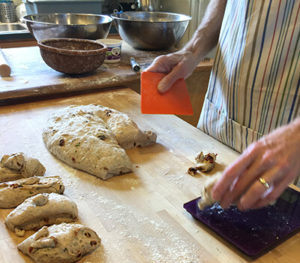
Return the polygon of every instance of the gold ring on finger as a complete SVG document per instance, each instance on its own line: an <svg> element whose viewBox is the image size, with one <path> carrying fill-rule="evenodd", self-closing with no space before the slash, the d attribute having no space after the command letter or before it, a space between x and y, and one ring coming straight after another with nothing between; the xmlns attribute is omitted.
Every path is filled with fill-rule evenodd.
<svg viewBox="0 0 300 263"><path fill-rule="evenodd" d="M261 177L259 177L258 180L266 189L269 189L270 187L269 183L263 178Z"/></svg>

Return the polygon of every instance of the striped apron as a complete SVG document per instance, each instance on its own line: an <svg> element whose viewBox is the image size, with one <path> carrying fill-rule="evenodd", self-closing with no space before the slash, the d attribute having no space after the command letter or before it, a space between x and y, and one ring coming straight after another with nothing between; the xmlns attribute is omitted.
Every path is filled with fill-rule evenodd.
<svg viewBox="0 0 300 263"><path fill-rule="evenodd" d="M300 115L300 94L299 90L300 64L299 58L300 54L300 0L228 0L223 21L214 65L212 70L208 89L199 121L198 128L239 152L241 152L250 144L277 127L288 123Z"/></svg>

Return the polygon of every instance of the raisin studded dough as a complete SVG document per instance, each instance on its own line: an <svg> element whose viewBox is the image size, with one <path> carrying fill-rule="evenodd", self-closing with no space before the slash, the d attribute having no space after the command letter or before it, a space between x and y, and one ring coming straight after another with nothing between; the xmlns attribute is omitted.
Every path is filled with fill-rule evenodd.
<svg viewBox="0 0 300 263"><path fill-rule="evenodd" d="M13 208L17 206L23 202L27 198L35 195L41 193L53 193L51 192L62 194L64 191L64 186L60 177L56 176L51 177L31 177L3 183L0 183L0 208Z"/></svg>
<svg viewBox="0 0 300 263"><path fill-rule="evenodd" d="M58 225L53 225L49 227L45 226L36 233L29 237L18 245L18 249L27 255L37 263L64 263L75 262L81 259L85 255L90 253L100 246L101 240L95 232L89 228L79 224L69 224L63 223Z"/></svg>
<svg viewBox="0 0 300 263"><path fill-rule="evenodd" d="M202 210L208 206L210 206L216 202L216 200L214 200L211 194L211 192L215 183L216 183L219 178L219 176L213 176L207 180L204 186L201 190L201 199L199 199L198 203L198 207L201 211Z"/></svg>
<svg viewBox="0 0 300 263"><path fill-rule="evenodd" d="M71 106L63 109L55 113L50 119L48 123L48 127L43 131L43 138L46 146L51 153L64 162L73 167L87 172L105 180L113 176L131 172L132 170L132 164L124 149L141 146L146 146L155 143L156 139L156 135L150 131L142 132L134 122L125 114L109 108L98 105L86 105L84 106Z"/></svg>
<svg viewBox="0 0 300 263"><path fill-rule="evenodd" d="M24 153L14 153L16 154L7 155L3 155L3 156L0 162L0 182L4 182L35 176L43 176L46 170L45 168L37 159L26 156Z"/></svg>
<svg viewBox="0 0 300 263"><path fill-rule="evenodd" d="M5 223L8 229L14 232L19 236L23 236L26 229L27 230L33 230L38 229L45 225L58 224L64 222L74 222L78 216L78 212L77 205L72 201L68 197L54 193L44 193L33 196L27 199L21 204L12 211L6 218Z"/></svg>

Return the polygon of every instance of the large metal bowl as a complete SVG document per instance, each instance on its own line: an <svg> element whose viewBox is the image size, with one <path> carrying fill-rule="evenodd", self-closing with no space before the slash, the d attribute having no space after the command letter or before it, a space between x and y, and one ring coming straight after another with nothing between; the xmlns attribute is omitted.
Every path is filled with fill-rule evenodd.
<svg viewBox="0 0 300 263"><path fill-rule="evenodd" d="M112 20L111 16L103 15L86 14L66 13L54 13L50 14L34 14L23 17L23 20L26 24L29 30L38 42L39 41L51 38L71 38L86 39L90 39L94 40L102 38L106 38L109 32L111 26Z"/></svg>
<svg viewBox="0 0 300 263"><path fill-rule="evenodd" d="M175 13L161 12L136 12L130 11L112 15L121 38L133 47L137 49L150 50L157 50L168 49L175 45L182 37L185 32L191 18L190 16Z"/></svg>

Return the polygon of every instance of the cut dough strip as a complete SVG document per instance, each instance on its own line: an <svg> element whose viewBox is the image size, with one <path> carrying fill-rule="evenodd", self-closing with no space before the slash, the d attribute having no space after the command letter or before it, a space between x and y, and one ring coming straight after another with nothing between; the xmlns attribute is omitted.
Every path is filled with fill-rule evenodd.
<svg viewBox="0 0 300 263"><path fill-rule="evenodd" d="M73 222L77 219L78 215L78 210L76 204L67 197L65 196L54 193L44 193L33 196L27 199L21 204L12 211L6 218L5 223L8 229L16 233L17 235L22 236L24 235L24 230L33 230L41 228L42 226L62 223L63 222Z"/></svg>
<svg viewBox="0 0 300 263"><path fill-rule="evenodd" d="M49 227L44 227L18 245L18 249L25 254L38 263L69 263L78 261L84 256L92 252L100 246L101 240L93 230L80 224L69 224L63 223L58 225L54 225Z"/></svg>
<svg viewBox="0 0 300 263"><path fill-rule="evenodd" d="M0 208L14 208L20 204L26 199L37 194L42 193L53 193L51 192L62 194L64 191L64 186L60 177L56 176L51 177L34 177L26 178L4 183L0 183Z"/></svg>
<svg viewBox="0 0 300 263"><path fill-rule="evenodd" d="M16 154L7 155L3 155L1 160L0 163L0 182L3 182L15 180L23 178L26 178L34 176L42 176L44 175L46 170L44 166L36 159L34 158L28 157L22 153L14 153Z"/></svg>

